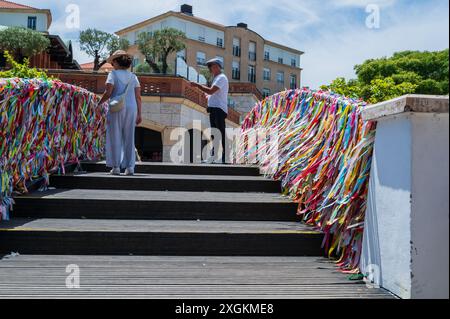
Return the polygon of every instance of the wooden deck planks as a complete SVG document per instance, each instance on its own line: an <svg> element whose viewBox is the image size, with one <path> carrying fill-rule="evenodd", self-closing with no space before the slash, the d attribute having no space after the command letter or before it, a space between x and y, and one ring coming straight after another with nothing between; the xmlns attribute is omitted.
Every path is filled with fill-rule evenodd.
<svg viewBox="0 0 450 319"><path fill-rule="evenodd" d="M74 219L70 220L66 219L24 219L18 218L11 221L0 223L0 231L51 231L62 232L66 231L79 232L118 232L137 233L141 232L150 233L215 233L240 234L320 234L320 232L313 231L310 227L300 223L288 222L263 222L253 221L249 222L239 221L217 221L159 220L92 220Z"/></svg>
<svg viewBox="0 0 450 319"><path fill-rule="evenodd" d="M348 280L346 275L339 273L331 262L323 258L309 257L278 258L274 257L172 257L154 256L150 257L138 256L20 256L0 259L0 297L63 298L172 298L252 298L260 299L269 298L392 298L394 297L382 289L369 289L361 282L353 282ZM65 288L66 266L75 263L80 267L80 289L69 289ZM304 265L309 265L305 270Z"/></svg>

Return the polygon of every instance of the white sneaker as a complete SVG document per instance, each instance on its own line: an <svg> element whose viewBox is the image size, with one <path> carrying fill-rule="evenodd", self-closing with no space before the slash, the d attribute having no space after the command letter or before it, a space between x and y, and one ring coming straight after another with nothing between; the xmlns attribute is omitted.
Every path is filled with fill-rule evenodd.
<svg viewBox="0 0 450 319"><path fill-rule="evenodd" d="M202 161L202 164L213 164L214 162L214 160L211 156L209 159L205 160Z"/></svg>
<svg viewBox="0 0 450 319"><path fill-rule="evenodd" d="M134 169L128 168L125 170L125 175L128 176L133 176L134 174Z"/></svg>
<svg viewBox="0 0 450 319"><path fill-rule="evenodd" d="M120 173L120 168L115 168L111 170L110 173L112 175L116 176L120 176L121 172Z"/></svg>

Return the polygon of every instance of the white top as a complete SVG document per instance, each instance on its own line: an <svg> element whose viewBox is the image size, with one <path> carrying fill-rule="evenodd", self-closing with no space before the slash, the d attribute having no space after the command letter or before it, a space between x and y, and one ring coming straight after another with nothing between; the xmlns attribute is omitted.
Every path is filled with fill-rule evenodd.
<svg viewBox="0 0 450 319"><path fill-rule="evenodd" d="M125 106L128 108L133 108L137 109L137 105L135 93L135 88L141 87L139 81L136 75L131 72L127 70L113 70L108 76L106 83L114 86L113 92L111 98L124 94L128 83L130 82L130 87L127 95L125 101Z"/></svg>
<svg viewBox="0 0 450 319"><path fill-rule="evenodd" d="M228 79L225 74L222 73L214 78L212 85L212 87L217 87L220 89L208 98L208 107L215 108L221 108L224 112L228 114L228 99L229 87L229 83Z"/></svg>

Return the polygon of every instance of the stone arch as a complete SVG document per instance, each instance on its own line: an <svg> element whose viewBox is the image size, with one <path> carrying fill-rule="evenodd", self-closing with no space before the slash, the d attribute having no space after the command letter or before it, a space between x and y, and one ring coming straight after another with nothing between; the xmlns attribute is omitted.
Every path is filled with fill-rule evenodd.
<svg viewBox="0 0 450 319"><path fill-rule="evenodd" d="M147 125L150 123L145 123L136 128L135 137L135 145L140 157L142 161L149 162L163 162L163 137L162 130L157 126L151 125Z"/></svg>

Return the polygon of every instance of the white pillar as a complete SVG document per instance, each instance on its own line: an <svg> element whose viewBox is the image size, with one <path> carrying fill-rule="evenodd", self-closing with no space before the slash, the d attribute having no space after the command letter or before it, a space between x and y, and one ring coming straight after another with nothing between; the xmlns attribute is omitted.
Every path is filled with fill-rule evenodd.
<svg viewBox="0 0 450 319"><path fill-rule="evenodd" d="M364 274L376 269L380 285L402 298L449 298L449 101L448 97L410 95L369 107L362 112L364 120L378 121L371 176L361 268Z"/></svg>

